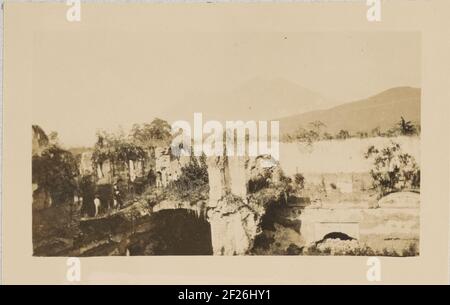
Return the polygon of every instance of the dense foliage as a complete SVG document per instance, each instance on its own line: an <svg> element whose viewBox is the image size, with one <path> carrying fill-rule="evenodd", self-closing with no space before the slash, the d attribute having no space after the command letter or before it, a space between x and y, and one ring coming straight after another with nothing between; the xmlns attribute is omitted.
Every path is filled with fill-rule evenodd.
<svg viewBox="0 0 450 305"><path fill-rule="evenodd" d="M78 172L76 160L71 153L57 146L50 146L42 151L41 155L34 155L32 158L32 181L38 185L38 187L43 189L49 192L53 202L57 204L62 203L72 198L75 190L77 189L76 179Z"/></svg>
<svg viewBox="0 0 450 305"><path fill-rule="evenodd" d="M144 159L148 157L148 152L157 146L166 145L171 141L170 125L166 121L159 119L155 119L150 123L145 123L141 125L135 124L128 135L126 135L121 131L114 133L110 133L103 131L97 132L97 142L95 145L92 160L94 164L102 164L107 160L111 161L113 165L119 162L124 162L126 165L131 160L135 161Z"/></svg>
<svg viewBox="0 0 450 305"><path fill-rule="evenodd" d="M197 195L201 196L206 195L208 189L208 185L209 181L206 161L206 157L203 155L198 159L195 157L191 157L190 161L187 166L181 168L181 174L179 178L175 181L170 184L170 188L183 198L193 198Z"/></svg>

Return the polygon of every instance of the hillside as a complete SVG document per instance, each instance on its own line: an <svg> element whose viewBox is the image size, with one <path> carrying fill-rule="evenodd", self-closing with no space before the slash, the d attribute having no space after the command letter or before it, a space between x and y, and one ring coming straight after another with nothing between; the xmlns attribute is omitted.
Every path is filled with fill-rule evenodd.
<svg viewBox="0 0 450 305"><path fill-rule="evenodd" d="M347 130L351 133L362 131L368 132L377 127L384 131L389 129L399 122L401 116L410 121L416 122L420 122L420 113L421 89L408 87L397 87L385 91L369 98L344 104L328 109L308 112L301 114L285 117L280 119L280 124L281 134L291 133L299 127L307 127L308 123L315 121L322 121L326 126L325 131L334 134L338 132L342 129Z"/></svg>

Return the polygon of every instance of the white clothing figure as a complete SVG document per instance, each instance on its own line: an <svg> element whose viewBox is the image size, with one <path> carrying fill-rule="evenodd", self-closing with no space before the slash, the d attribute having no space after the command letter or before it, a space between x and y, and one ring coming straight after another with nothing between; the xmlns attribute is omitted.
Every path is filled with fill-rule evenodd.
<svg viewBox="0 0 450 305"><path fill-rule="evenodd" d="M98 215L100 206L100 199L97 197L96 196L94 200L95 210L95 218Z"/></svg>

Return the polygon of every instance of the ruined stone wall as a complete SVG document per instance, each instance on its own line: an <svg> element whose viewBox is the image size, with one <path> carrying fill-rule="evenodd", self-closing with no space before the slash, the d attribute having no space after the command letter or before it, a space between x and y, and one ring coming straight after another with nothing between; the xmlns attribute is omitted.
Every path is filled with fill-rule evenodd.
<svg viewBox="0 0 450 305"><path fill-rule="evenodd" d="M47 148L49 144L49 140L46 134L42 128L36 125L32 125L32 155L41 155L42 151Z"/></svg>
<svg viewBox="0 0 450 305"><path fill-rule="evenodd" d="M214 255L244 255L252 248L254 240L261 230L260 226L261 220L265 212L264 206L248 200L248 195L247 188L248 180L251 175L251 169L250 164L254 164L254 161L244 157L221 157L208 159L208 171L210 188L209 209L207 214L211 227L211 232L213 251Z"/></svg>
<svg viewBox="0 0 450 305"><path fill-rule="evenodd" d="M79 170L81 175L88 175L92 174L94 169L93 167L92 156L92 152L83 152L81 155Z"/></svg>
<svg viewBox="0 0 450 305"><path fill-rule="evenodd" d="M226 156L220 157L211 157L207 158L209 186L209 199L207 216L211 226L211 236L214 255L233 255L244 254L248 247L249 241L242 221L242 217L240 209L244 204L243 199L236 194L236 198L232 196L232 180L239 172L235 165L239 161L230 161ZM237 192L243 194L241 190L235 182L234 188ZM233 169L231 173L229 163L233 164Z"/></svg>
<svg viewBox="0 0 450 305"><path fill-rule="evenodd" d="M405 192L403 193L395 193L387 196L379 201L377 206L373 207L337 204L338 205L314 206L306 207L299 216L301 223L301 234L305 241L306 245L322 240L326 234L334 232L344 233L351 237L360 241L375 250L382 250L386 248L398 248L395 250L401 250L409 246L410 243L418 243L420 235L420 223L419 194Z"/></svg>
<svg viewBox="0 0 450 305"><path fill-rule="evenodd" d="M383 147L390 145L391 141L400 144L402 151L409 154L414 157L418 163L420 160L420 137L410 137L400 136L392 138L381 137L360 139L358 138L353 138L345 140L332 140L315 142L311 144L301 143L280 143L280 163L281 167L287 176L291 176L298 172L303 174L338 173L364 173L369 172L373 165L373 161L366 159L364 156L370 146Z"/></svg>
<svg viewBox="0 0 450 305"><path fill-rule="evenodd" d="M182 172L182 168L188 165L190 161L190 156L183 156L175 157L171 155L170 147L159 147L155 149L155 170L157 178L156 183L157 187L167 187L170 182L175 181L179 178Z"/></svg>
<svg viewBox="0 0 450 305"><path fill-rule="evenodd" d="M248 171L246 167L246 157L228 157L228 177L229 181L228 184L230 188L230 192L234 195L246 200L247 194Z"/></svg>
<svg viewBox="0 0 450 305"><path fill-rule="evenodd" d="M216 207L220 199L226 195L228 188L226 184L225 177L225 171L224 158L213 156L215 157L208 157L206 161L207 167L209 186L209 196L208 207Z"/></svg>
<svg viewBox="0 0 450 305"><path fill-rule="evenodd" d="M255 237L260 231L259 227L262 211L255 211L248 205L243 202L238 198L226 197L217 203L214 209L208 211L208 220L211 226L211 234L213 250L213 255L242 255L246 254L253 244Z"/></svg>

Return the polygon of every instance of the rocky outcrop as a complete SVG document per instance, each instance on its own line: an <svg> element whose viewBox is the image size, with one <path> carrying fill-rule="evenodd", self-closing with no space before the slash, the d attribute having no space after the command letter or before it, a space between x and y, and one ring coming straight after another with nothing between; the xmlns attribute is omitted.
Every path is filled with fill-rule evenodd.
<svg viewBox="0 0 450 305"><path fill-rule="evenodd" d="M230 190L230 193L241 198L245 200L247 196L248 168L247 170L246 161L249 158L243 157L227 157L228 165L228 175L225 176L227 180L227 184Z"/></svg>
<svg viewBox="0 0 450 305"><path fill-rule="evenodd" d="M36 125L32 125L32 155L41 155L42 151L49 146L49 139L45 132L40 126Z"/></svg>
<svg viewBox="0 0 450 305"><path fill-rule="evenodd" d="M209 210L207 216L211 226L211 232L213 252L214 255L244 255L252 247L255 237L260 231L260 224L261 218L264 213L263 209L254 210L252 206L244 202L241 198L229 195L221 199L213 209Z"/></svg>
<svg viewBox="0 0 450 305"><path fill-rule="evenodd" d="M40 157L45 149L49 147L50 142L48 137L45 132L40 126L36 125L32 125L32 157ZM33 181L32 186L33 202L32 204L33 210L39 210L49 208L52 204L52 199L48 190L44 189L37 183Z"/></svg>
<svg viewBox="0 0 450 305"><path fill-rule="evenodd" d="M280 179L272 173L278 172L276 164L262 166L263 162L260 160L243 157L225 157L211 158L208 161L208 170L210 190L210 194L208 206L207 218L211 226L211 234L213 250L214 255L244 255L252 248L255 238L261 231L261 220L265 212L265 204L249 196L248 191L248 182L251 177L256 176L267 170L270 170L270 179L275 180Z"/></svg>
<svg viewBox="0 0 450 305"><path fill-rule="evenodd" d="M219 157L213 156L215 157L208 157L206 161L207 165L208 178L209 190L209 196L208 207L216 207L220 199L224 197L227 192L227 188L225 178L225 166L223 157Z"/></svg>

